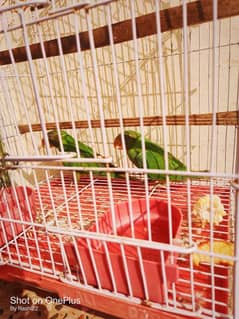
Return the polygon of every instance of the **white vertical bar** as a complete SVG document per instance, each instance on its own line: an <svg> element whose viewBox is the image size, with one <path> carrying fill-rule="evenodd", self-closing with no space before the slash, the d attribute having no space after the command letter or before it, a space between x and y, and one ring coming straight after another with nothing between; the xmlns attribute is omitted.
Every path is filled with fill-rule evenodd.
<svg viewBox="0 0 239 319"><path fill-rule="evenodd" d="M4 35L6 43L9 53L11 61L11 64L14 70L14 72L18 88L19 88L20 96L21 103L24 110L25 115L27 120L27 122L29 125L29 129L31 136L35 153L37 154L38 153L38 149L34 139L33 136L33 132L30 124L31 122L29 117L29 113L27 110L27 108L25 100L22 86L18 72L13 53L11 45L11 40L7 31L7 22L3 14L0 14L0 16L2 27L4 31Z"/></svg>
<svg viewBox="0 0 239 319"><path fill-rule="evenodd" d="M36 232L36 229L34 225L33 226L32 224L32 229L34 237L36 248L37 253L39 261L41 271L43 272L42 258L41 257L39 246L38 240ZM29 201L28 195L25 186L23 186L24 194L24 200L25 200L27 204L27 208L29 213L30 218L30 222L33 224L33 219L31 207ZM21 171L20 177L21 175L21 181L22 185L24 185L24 179Z"/></svg>
<svg viewBox="0 0 239 319"><path fill-rule="evenodd" d="M101 93L101 87L99 73L97 62L96 52L94 43L94 39L91 20L89 10L86 10L86 18L89 36L90 48L93 66L96 90L98 106L99 110L100 121L102 136L103 144L104 156L107 157L109 156L108 144L107 143L106 129L104 123L104 110L102 98Z"/></svg>
<svg viewBox="0 0 239 319"><path fill-rule="evenodd" d="M164 254L166 253L168 253L162 250L159 251L160 255L161 267L162 273L163 285L164 301L167 307L169 306L168 293L168 288L166 270L165 265Z"/></svg>
<svg viewBox="0 0 239 319"><path fill-rule="evenodd" d="M25 229L26 229L26 225L25 225L22 223L23 221L22 211L20 206L19 201L16 190L14 183L13 185L12 183L11 187L13 191L15 201L16 201L18 213L19 213L20 222L19 223L19 219L15 219L17 223L22 224L23 230L23 235L26 246L27 255L29 262L30 267L32 270L32 266L30 252L28 240ZM6 201L9 212L11 211L8 205L7 200ZM16 236L15 231L14 229L14 237ZM10 217L13 219L14 219L14 216Z"/></svg>
<svg viewBox="0 0 239 319"><path fill-rule="evenodd" d="M221 66L220 59L221 49L220 51L221 45L221 24L218 20L217 29L217 36L218 42L216 43L217 49L217 63L218 61L217 70L217 78L215 78L216 91L217 97L217 101L219 101L219 97L220 95L219 93L222 88L220 88L220 76L221 76L220 72ZM214 168L216 172L220 171L220 161L216 160L221 156L220 147L220 134L222 130L220 129L221 130L216 129L215 132L216 137L215 141L217 142L219 139L219 143L216 143L215 148L215 166ZM216 112L220 110L220 102L218 102L216 106L215 115L215 119L216 117ZM225 150L224 148L226 155L228 152L227 145L225 142ZM227 157L225 161L225 167L227 163L228 162ZM228 127L226 125L225 127L225 131L227 131ZM223 87L224 91L225 87ZM228 104L227 109L229 106Z"/></svg>
<svg viewBox="0 0 239 319"><path fill-rule="evenodd" d="M63 190L64 201L66 209L67 218L68 224L68 228L69 226L71 230L72 229L72 225L71 221L69 208L67 196L65 182L64 178L64 174L62 170L60 172L61 181Z"/></svg>
<svg viewBox="0 0 239 319"><path fill-rule="evenodd" d="M76 197L78 210L80 225L80 229L84 230L84 225L83 221L81 205L80 201L80 197L79 193L77 177L76 171L73 171L73 177L75 188Z"/></svg>
<svg viewBox="0 0 239 319"><path fill-rule="evenodd" d="M236 233L235 240L235 255L236 259L234 269L233 280L234 278L233 293L233 310L234 318L239 318L239 301L238 303L239 297L239 287L238 283L239 277L239 184L237 184L237 187L235 191L235 235Z"/></svg>
<svg viewBox="0 0 239 319"><path fill-rule="evenodd" d="M116 94L116 98L117 108L119 118L120 130L122 139L123 153L123 166L127 168L128 168L127 155L125 142L124 135L123 113L122 110L121 105L121 101L120 84L118 70L117 68L116 51L114 44L114 41L112 27L112 15L111 6L109 5L110 6L106 6L108 28L110 44L111 53L112 57L113 67L114 80L115 84L114 86Z"/></svg>
<svg viewBox="0 0 239 319"><path fill-rule="evenodd" d="M213 172L215 171L216 153L217 138L216 129L216 115L218 100L218 54L219 50L217 46L218 46L218 22L217 17L218 5L217 0L213 0L213 51L212 62L213 66L212 73L213 71L212 78L212 85L213 89L212 100L212 124L211 145L211 156L210 171Z"/></svg>
<svg viewBox="0 0 239 319"><path fill-rule="evenodd" d="M50 98L53 112L55 120L60 144L60 148L63 153L63 147L62 140L60 132L59 118L55 100L54 95L54 93L52 81L50 74L49 63L46 56L45 48L43 39L42 35L42 31L40 25L38 24L36 24L37 30L39 37L42 54L43 58L43 62L45 67L48 85L49 85ZM38 10L36 10L33 12L37 11L37 18L39 17Z"/></svg>
<svg viewBox="0 0 239 319"><path fill-rule="evenodd" d="M39 187L39 184L37 179L36 172L37 171L33 170L33 175L35 186L36 191L37 191L39 202L40 207L41 215L43 219L43 223L46 227L46 222L43 205L42 199ZM49 237L49 233L47 232L45 232L47 244L48 245L50 257L51 261L52 269L54 276L56 276L56 272L54 260L53 253Z"/></svg>
<svg viewBox="0 0 239 319"><path fill-rule="evenodd" d="M114 44L114 41L112 27L112 14L111 7L109 4L106 8L107 19L109 36L111 52L112 56L113 68L113 70L115 85L114 85L116 93L116 99L118 115L119 115L120 129L122 143L123 151L123 166L127 169L128 169L128 165L126 148L124 136L123 111L122 113L121 104L121 100L120 87L119 76L117 67L116 52ZM133 215L131 198L130 181L128 171L125 175L126 180L127 188L129 211L130 224L132 236L134 238L135 236L133 219Z"/></svg>
<svg viewBox="0 0 239 319"><path fill-rule="evenodd" d="M79 32L80 34L79 19L76 13L75 12L74 16L75 34L76 38L77 52L79 67L82 84L82 93L83 93L85 109L87 117L88 127L89 127L90 139L92 142L93 144L94 138L93 131L91 122L90 105L87 95L88 89L87 91L86 79L84 69L83 59L81 51L80 39ZM96 157L95 148L94 146L93 149L95 158Z"/></svg>
<svg viewBox="0 0 239 319"><path fill-rule="evenodd" d="M159 59L159 65L160 83L161 101L162 109L163 131L164 154L165 168L167 170L169 169L168 158L168 130L166 129L167 125L166 120L166 111L167 107L165 99L165 76L163 60L162 37L161 32L160 9L160 0L155 0L156 15L157 35L157 39ZM168 204L168 212L169 234L169 244L173 244L172 218L171 200L170 183L169 176L167 175L165 176L166 180L166 184Z"/></svg>
<svg viewBox="0 0 239 319"><path fill-rule="evenodd" d="M54 217L54 221L58 230L60 230L60 228L57 216L55 204L52 190L49 177L48 172L49 171L45 170L46 179L49 193L52 206L52 210ZM62 235L60 234L58 235L59 239L59 242L61 254L63 261L65 267L66 265L69 274L71 274L71 272L67 258L66 254L65 253L64 246L62 240Z"/></svg>
<svg viewBox="0 0 239 319"><path fill-rule="evenodd" d="M212 78L212 86L213 90L212 101L212 123L211 146L211 156L210 171L214 173L215 172L216 150L217 141L216 126L216 115L218 99L218 47L217 49L218 41L218 22L217 18L218 6L217 0L213 0L213 53L212 60L213 66L212 73L213 71ZM213 227L214 227L213 220L214 219L212 215L213 209L213 181L210 177L210 212L211 210L210 219L210 251L213 255L213 244L214 240ZM214 262L214 258L211 258L211 267L212 301L212 310L213 318L217 317L216 316L215 311L215 285Z"/></svg>
<svg viewBox="0 0 239 319"><path fill-rule="evenodd" d="M12 117L11 112L11 104L9 104L10 100L8 103L5 93L7 89L3 88L3 83L6 83L6 78L2 75L2 71L0 74L0 82L2 86L3 95L5 100L7 103L3 101L2 103L0 100L1 105L10 105L10 107L8 108L2 107L0 111L0 122L1 120L0 126L1 128L0 135L3 148L3 151L8 153L9 154L16 154L20 153L20 155L22 150L20 147L19 153L17 147L19 146L17 145L13 145L13 143L11 143L11 138L8 138L10 137L12 132L10 134L9 130L10 126L14 127L14 124L10 122L6 122L6 119L10 119Z"/></svg>
<svg viewBox="0 0 239 319"><path fill-rule="evenodd" d="M210 178L210 221L210 253L212 253L212 256L214 255L213 249L214 237L214 225L213 206L213 191L214 189L213 180L214 179ZM211 296L212 308L213 318L215 318L216 317L215 312L215 282L214 263L214 257L211 257L210 258L210 268L211 274L210 272L211 278Z"/></svg>
<svg viewBox="0 0 239 319"><path fill-rule="evenodd" d="M17 235L15 232L15 229L12 222L10 221L9 221L11 229L11 233L13 234L13 241L15 244L16 251L18 260L21 267L23 265L22 262L20 253L18 240ZM7 212L7 216L8 214L7 218L12 219L10 212L9 207L7 203L7 200L5 199L7 206L6 204ZM24 231L24 239L26 243L26 238L25 233ZM29 258L29 253L28 255L28 260ZM27 246L26 249L29 247L26 245ZM3 198L5 197L4 195ZM7 242L6 243L7 245Z"/></svg>
<svg viewBox="0 0 239 319"><path fill-rule="evenodd" d="M139 262L140 270L142 278L143 286L145 295L145 299L148 300L149 300L149 296L148 291L147 282L144 269L143 260L142 256L141 249L138 245L137 247L138 260Z"/></svg>
<svg viewBox="0 0 239 319"><path fill-rule="evenodd" d="M99 226L98 215L96 201L96 194L94 184L94 179L92 171L89 172L91 183L91 188L92 198L94 213L95 222L96 228L96 232L99 232Z"/></svg>
<svg viewBox="0 0 239 319"><path fill-rule="evenodd" d="M89 238L86 238L88 248L90 256L94 271L98 287L97 288L101 290L102 289L99 275L95 260L93 251L91 246L91 242Z"/></svg>
<svg viewBox="0 0 239 319"><path fill-rule="evenodd" d="M5 110L8 113L7 116L9 119L13 119L15 126L16 131L17 129L17 133L18 137L20 136L17 123L16 112L14 108L13 101L10 96L10 89L8 85L7 84L8 82L2 72L0 72L0 81L2 88L3 94L8 106ZM24 145L23 147L22 137L18 138L16 145L14 145L16 149L16 154L20 155L21 153L23 156ZM11 150L12 148L12 143L8 143L9 151L15 154L15 152ZM6 132L6 128L4 125L5 131L5 138L8 138L8 134ZM1 112L3 115L3 124L4 122L4 116L3 112L4 110L2 108Z"/></svg>
<svg viewBox="0 0 239 319"><path fill-rule="evenodd" d="M123 244L120 244L120 248L122 257L123 263L126 279L129 292L129 296L132 297L133 295L131 283L129 272L128 268L127 261L125 253L124 246Z"/></svg>
<svg viewBox="0 0 239 319"><path fill-rule="evenodd" d="M12 263L13 261L11 254L11 251L10 251L7 237L5 228L4 223L1 219L0 217L1 233L1 238L4 239L3 243L5 244L0 248L0 252L4 249L6 248L8 254L9 262Z"/></svg>
<svg viewBox="0 0 239 319"><path fill-rule="evenodd" d="M168 156L168 133L166 119L166 111L167 107L165 99L165 76L163 60L163 56L162 39L161 31L160 8L160 0L155 0L156 15L157 37L158 50L159 60L159 65L160 85L161 101L162 109L163 131L164 156L165 168L167 170L169 169ZM168 202L168 214L169 236L169 243L173 245L173 238L172 215L171 198L170 183L170 179L169 175L165 175L166 185L166 190ZM175 286L173 282L172 287L174 292L173 296L175 301ZM170 254L170 261L173 263L174 258L172 254Z"/></svg>
<svg viewBox="0 0 239 319"><path fill-rule="evenodd" d="M107 244L107 242L103 241L103 244L106 256L107 262L108 268L109 266L109 271L113 287L114 294L115 293L117 293L117 288L115 279L113 270L111 261L109 252Z"/></svg>
<svg viewBox="0 0 239 319"><path fill-rule="evenodd" d="M183 56L184 76L184 96L185 114L185 118L186 138L186 165L188 170L192 169L191 168L190 153L190 137L189 116L189 101L188 90L189 86L188 73L188 34L187 29L188 31L187 22L187 4L186 0L183 0L183 49L184 51Z"/></svg>
<svg viewBox="0 0 239 319"><path fill-rule="evenodd" d="M64 244L62 239L62 235L60 234L58 234L60 247L61 253L62 258L64 267L64 274L66 273L66 269L67 271L69 275L69 276L65 277L69 280L69 277L71 282L73 281L73 278L70 266L68 260L68 258L65 251Z"/></svg>
<svg viewBox="0 0 239 319"><path fill-rule="evenodd" d="M41 125L42 132L46 147L47 153L49 156L50 154L50 149L49 142L47 136L46 125L45 120L45 116L44 112L42 108L38 85L37 86L37 81L35 69L32 59L29 41L28 37L27 30L25 23L24 11L23 10L19 10L19 14L22 25L23 36L28 60L32 82L34 94L35 95L39 118Z"/></svg>
<svg viewBox="0 0 239 319"><path fill-rule="evenodd" d="M75 140L75 144L76 150L77 155L80 156L79 145L78 147L77 138L76 129L73 111L71 95L69 83L67 73L64 57L61 39L60 33L59 22L58 20L55 20L55 26L56 30L57 42L59 50L59 55L61 66L63 78L65 86L66 93L67 99L67 108L69 111L70 116L72 124L73 136ZM53 9L54 7L54 2L53 4Z"/></svg>
<svg viewBox="0 0 239 319"><path fill-rule="evenodd" d="M49 175L47 170L45 170L46 181L47 183L48 191L50 198L52 209L52 210L54 217L54 221L56 225L57 228L59 228L59 225L57 216L56 209L54 201L54 199L51 186Z"/></svg>
<svg viewBox="0 0 239 319"><path fill-rule="evenodd" d="M189 116L189 83L188 76L189 72L188 67L188 57L189 59L188 50L188 38L187 15L187 4L186 0L183 0L183 51L184 51L183 55L184 77L184 97L185 113L185 117L186 139L186 162L187 170L191 170L190 147L190 137ZM191 187L190 180L191 179L187 178L187 207L189 231L189 240L191 244L192 242L192 229L191 206Z"/></svg>
<svg viewBox="0 0 239 319"><path fill-rule="evenodd" d="M57 230L60 230L59 224L56 212L56 208L55 206L53 194L51 186L49 177L48 172L49 171L45 170L46 179L49 193L52 206L52 211L54 216L54 220ZM71 281L72 281L71 271L65 251L64 246L62 239L62 235L58 233L59 243L61 255L63 262L64 268L65 266L67 270L70 275Z"/></svg>
<svg viewBox="0 0 239 319"><path fill-rule="evenodd" d="M168 151L168 136L166 128L167 127L166 118L166 107L167 107L165 99L165 76L163 60L162 38L161 31L160 7L161 0L155 0L156 16L157 34L158 54L159 75L160 75L160 94L162 109L163 134L164 152L165 169L168 170L169 167L168 162L168 155L167 157Z"/></svg>
<svg viewBox="0 0 239 319"><path fill-rule="evenodd" d="M188 77L189 73L189 63L188 58L189 60L188 47L188 37L187 14L187 1L183 0L183 49L184 53L183 55L184 77L184 100L185 118L186 140L186 162L187 170L191 170L190 146L191 145L190 140L189 112L189 81ZM188 231L189 241L192 245L192 217L191 210L192 212L191 205L191 185L190 180L191 179L187 178L187 205ZM192 307L193 311L196 311L195 296L194 279L193 264L192 255L190 255L189 259L190 265L189 269L190 271L190 286L192 298Z"/></svg>
<svg viewBox="0 0 239 319"><path fill-rule="evenodd" d="M110 206L110 211L112 219L113 234L116 235L117 235L116 218L115 211L114 200L112 188L112 184L111 177L109 172L107 172L107 181L109 194Z"/></svg>
<svg viewBox="0 0 239 319"><path fill-rule="evenodd" d="M201 91L202 93L201 86L201 81L200 81L202 70L201 72L202 65L201 61L202 57L201 52L201 26L199 26L198 29L198 48L199 46L198 53L198 103L198 113L201 114ZM202 169L201 162L202 151L201 144L201 134L202 130L200 126L199 125L197 129L198 131L197 135L198 137L197 141L198 153L198 162L197 167L198 165L198 170L200 170Z"/></svg>
<svg viewBox="0 0 239 319"><path fill-rule="evenodd" d="M130 225L132 238L135 238L134 221L133 211L132 202L131 188L130 183L129 173L128 172L124 175L126 175L126 183L127 189L128 203L129 213Z"/></svg>
<svg viewBox="0 0 239 319"><path fill-rule="evenodd" d="M135 13L135 9L134 0L130 0L130 8L132 24L133 43L134 45L134 56L136 68L136 77L137 91L138 93L137 98L139 114L140 122L141 139L143 159L143 168L145 169L147 168L146 155L145 141L144 132L144 122L143 118L144 114L142 98L142 90L141 85L142 83L140 73L139 57L138 50L137 33L136 26ZM150 212L149 195L148 197L149 191L148 178L147 174L144 174L145 190L146 197L147 223L148 236L148 240L152 241L151 222L150 216Z"/></svg>
<svg viewBox="0 0 239 319"><path fill-rule="evenodd" d="M79 263L80 269L82 276L84 285L85 285L89 284L87 283L87 279L85 273L85 272L82 261L78 248L75 237L73 237L73 244L75 251L78 263Z"/></svg>

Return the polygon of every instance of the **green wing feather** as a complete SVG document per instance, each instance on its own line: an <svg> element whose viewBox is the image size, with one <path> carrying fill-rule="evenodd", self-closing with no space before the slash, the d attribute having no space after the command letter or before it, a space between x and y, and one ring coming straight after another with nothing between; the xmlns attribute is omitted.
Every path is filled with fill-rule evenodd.
<svg viewBox="0 0 239 319"><path fill-rule="evenodd" d="M127 152L129 158L135 166L139 168L143 168L143 161L142 142L140 133L133 131L125 131L124 135ZM164 150L162 147L157 144L152 142L145 138L145 151L147 168L152 169L165 169ZM174 170L179 170L186 171L186 166L172 154L168 152L168 159L169 169ZM165 174L148 174L150 179L158 179L165 180ZM170 176L170 179L175 180L181 180L185 178L185 177L178 175Z"/></svg>
<svg viewBox="0 0 239 319"><path fill-rule="evenodd" d="M61 130L60 132L62 140L63 148L65 152L72 152L77 153L76 142L74 138L64 130ZM80 156L83 158L94 158L94 153L93 149L89 146L85 144L80 141L78 141L78 147L80 152ZM61 152L59 137L56 129L48 132L48 136L50 145L56 147ZM64 166L77 167L105 167L105 164L97 163L86 163L68 162L64 162L63 164ZM121 177L121 174L117 173L111 173L112 178L113 177ZM104 172L97 172L97 174L102 175L106 175L106 173ZM115 167L112 163L111 167Z"/></svg>
<svg viewBox="0 0 239 319"><path fill-rule="evenodd" d="M81 156L85 158L94 158L94 154L93 149L89 146L79 141L78 140L78 145L80 153Z"/></svg>
<svg viewBox="0 0 239 319"><path fill-rule="evenodd" d="M62 130L60 131L62 140L63 148L65 152L77 152L75 139L69 134L66 131ZM80 152L81 157L86 158L93 158L94 154L93 149L89 146L79 141L78 143L78 147ZM60 152L60 144L59 137L56 129L48 132L48 136L50 145L56 147Z"/></svg>

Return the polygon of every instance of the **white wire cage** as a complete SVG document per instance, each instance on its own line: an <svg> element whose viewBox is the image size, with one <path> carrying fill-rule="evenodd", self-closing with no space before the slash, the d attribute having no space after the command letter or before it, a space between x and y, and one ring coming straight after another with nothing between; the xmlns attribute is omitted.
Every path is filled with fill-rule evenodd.
<svg viewBox="0 0 239 319"><path fill-rule="evenodd" d="M238 233L238 13L238 1L157 1L31 1L25 2L3 1L0 11L1 140L2 144L0 213L2 278L32 282L46 289L53 289L59 293L79 294L82 304L125 318L145 316L171 318L189 316L197 318L238 318L239 310L236 302L239 294L237 285L239 268ZM130 162L124 139L122 152L113 147L115 136L128 130L135 131L141 134L142 163L138 166ZM147 153L148 139L164 147L164 165L156 169L148 164ZM62 130L91 148L92 154L87 157L76 142L70 150L66 148ZM186 169L172 170L167 152L171 153L185 164ZM48 131L55 131L59 146L52 147ZM152 173L164 177L151 180Z"/></svg>

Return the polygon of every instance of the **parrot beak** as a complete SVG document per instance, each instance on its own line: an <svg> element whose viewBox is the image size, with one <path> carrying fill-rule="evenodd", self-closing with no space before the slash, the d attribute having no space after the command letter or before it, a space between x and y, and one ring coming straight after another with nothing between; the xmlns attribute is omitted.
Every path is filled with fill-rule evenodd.
<svg viewBox="0 0 239 319"><path fill-rule="evenodd" d="M41 142L38 148L40 149L44 148L46 144L44 138L43 139L42 137ZM50 143L49 142L50 148L51 148L55 147Z"/></svg>
<svg viewBox="0 0 239 319"><path fill-rule="evenodd" d="M43 148L45 146L45 142L43 137L41 140L41 145L39 145Z"/></svg>
<svg viewBox="0 0 239 319"><path fill-rule="evenodd" d="M38 146L38 150L40 150L44 148L45 144L45 142L43 138L42 137L40 145Z"/></svg>
<svg viewBox="0 0 239 319"><path fill-rule="evenodd" d="M115 138L114 143L114 148L117 149L122 150L123 146L122 148L122 142L121 135L119 135Z"/></svg>

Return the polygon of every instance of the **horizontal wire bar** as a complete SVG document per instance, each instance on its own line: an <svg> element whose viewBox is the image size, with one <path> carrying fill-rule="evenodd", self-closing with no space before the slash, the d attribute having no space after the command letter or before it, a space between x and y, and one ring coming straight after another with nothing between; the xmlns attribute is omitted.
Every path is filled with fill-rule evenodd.
<svg viewBox="0 0 239 319"><path fill-rule="evenodd" d="M173 245L152 241L143 240L141 239L118 236L107 234L84 231L72 229L68 231L68 230L64 229L60 229L56 227L46 225L46 230L52 233L54 233L71 236L76 236L82 238L104 240L104 241L130 245L136 247L156 249L160 249L166 251L188 254L195 252L196 248L196 244L193 242L191 247L185 247Z"/></svg>
<svg viewBox="0 0 239 319"><path fill-rule="evenodd" d="M23 165L19 166L15 165L12 165L11 168L30 168L54 170L75 171L84 171L107 172L114 172L138 174L146 174L144 173L152 174L173 175L189 177L199 177L210 178L217 177L229 179L234 179L239 178L239 174L231 173L212 172L188 171L174 170L152 169L134 168L112 167L99 167L95 166L95 167L91 166L87 167L75 166L59 166L61 167L53 166L38 166L34 165L28 166ZM94 159L93 162L97 162Z"/></svg>
<svg viewBox="0 0 239 319"><path fill-rule="evenodd" d="M68 154L66 155L44 156L27 156L23 157L19 156L20 157L14 157L8 156L4 158L5 163L6 162L28 162L28 161L32 162L36 161L37 163L38 161L42 162L47 161L45 162L54 161L63 161L67 160L67 162L72 163L103 163L112 163L112 159L111 157L107 158L79 158L81 157L75 158L76 154ZM16 168L18 167L16 166L12 166Z"/></svg>
<svg viewBox="0 0 239 319"><path fill-rule="evenodd" d="M42 229L50 234L57 234L69 236L74 236L80 238L84 238L96 240L106 241L112 243L117 243L126 245L130 245L136 247L155 249L166 251L174 252L176 253L191 254L195 252L197 248L196 244L194 243L190 246L186 247L175 245L157 242L153 241L149 241L135 238L126 237L113 235L79 230L73 229L68 230L57 227L46 225L39 224L32 222L22 221L14 219L8 218L0 217L0 221L1 220L5 222L10 222L18 224L30 226L34 226Z"/></svg>
<svg viewBox="0 0 239 319"><path fill-rule="evenodd" d="M24 161L22 162L29 161L39 161L41 162L48 161L46 162L53 161L69 160L75 156L75 154L64 154L66 155L62 155L44 156L18 156L20 157L8 156L4 157L4 161L7 162L19 162Z"/></svg>

